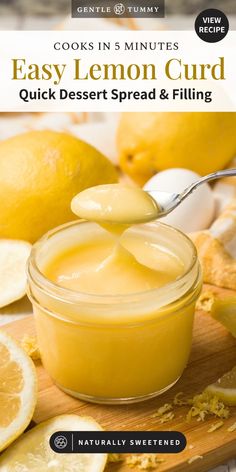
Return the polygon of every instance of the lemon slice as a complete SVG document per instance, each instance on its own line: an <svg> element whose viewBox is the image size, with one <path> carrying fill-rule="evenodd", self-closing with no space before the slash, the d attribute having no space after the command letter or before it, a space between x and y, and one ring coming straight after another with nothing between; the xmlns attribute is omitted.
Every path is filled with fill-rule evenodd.
<svg viewBox="0 0 236 472"><path fill-rule="evenodd" d="M0 308L5 306L23 297L26 292L26 263L31 250L31 245L25 241L0 239Z"/></svg>
<svg viewBox="0 0 236 472"><path fill-rule="evenodd" d="M236 406L236 365L231 371L225 374L219 379L214 383L210 385L205 390L215 395L227 405L232 406Z"/></svg>
<svg viewBox="0 0 236 472"><path fill-rule="evenodd" d="M95 422L92 418L82 417L72 414L58 416L40 424L26 433L13 444L0 458L0 472L14 472L18 471L31 472L44 472L47 470L51 472L103 472L107 461L107 454L89 454L85 453L81 454L58 454L51 449L49 443L49 438L54 432L75 430L80 431L97 431L102 430L99 424Z"/></svg>
<svg viewBox="0 0 236 472"><path fill-rule="evenodd" d="M233 336L236 337L236 298L235 296L231 296L223 299L216 299L213 304L211 309L211 313L212 317L218 321L229 331L230 331Z"/></svg>
<svg viewBox="0 0 236 472"><path fill-rule="evenodd" d="M37 393L37 386L36 371L33 362L21 347L17 345L13 340L0 329L0 452L12 442L23 432L30 422L35 408Z"/></svg>

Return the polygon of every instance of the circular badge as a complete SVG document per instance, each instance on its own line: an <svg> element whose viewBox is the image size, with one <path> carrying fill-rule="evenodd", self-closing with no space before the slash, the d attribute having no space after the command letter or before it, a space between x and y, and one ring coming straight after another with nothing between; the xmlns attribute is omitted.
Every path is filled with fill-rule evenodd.
<svg viewBox="0 0 236 472"><path fill-rule="evenodd" d="M59 436L56 436L54 440L54 444L57 449L62 449L66 448L66 447L68 443L67 439L66 437L62 435L57 435Z"/></svg>
<svg viewBox="0 0 236 472"><path fill-rule="evenodd" d="M115 14L121 16L119 15L123 15L125 12L125 7L123 3L119 3L115 5L114 8L114 12Z"/></svg>
<svg viewBox="0 0 236 472"><path fill-rule="evenodd" d="M217 9L206 9L200 13L197 17L195 21L195 30L200 39L206 42L213 43L221 41L227 34L229 30L229 22L227 16L221 11Z"/></svg>

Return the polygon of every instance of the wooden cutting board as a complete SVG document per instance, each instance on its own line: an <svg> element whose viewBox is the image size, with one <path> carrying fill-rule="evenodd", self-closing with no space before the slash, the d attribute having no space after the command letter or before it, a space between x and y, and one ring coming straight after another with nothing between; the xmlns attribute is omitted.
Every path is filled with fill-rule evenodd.
<svg viewBox="0 0 236 472"><path fill-rule="evenodd" d="M151 417L156 410L165 403L169 403L178 392L183 392L186 396L191 397L200 392L209 384L236 365L236 341L220 324L215 321L206 313L198 311L195 319L193 349L188 366L179 382L168 392L150 401L134 405L116 406L104 406L85 403L69 396L60 391L52 382L39 361L36 363L39 382L39 390L37 407L33 419L37 423L59 414L72 413L94 417L107 430L175 430L183 432L187 439L187 447L182 453L173 455L169 454L161 455L164 461L157 470L161 472L167 471L172 472L204 472L217 465L221 464L230 459L236 457L236 431L228 433L227 428L236 422L236 408L231 408L230 418L226 420L223 427L212 433L207 432L210 426L217 421L213 418L205 422L192 421L190 424L185 421L187 407L178 407L175 411L175 419L161 426L156 419ZM20 341L25 333L31 335L35 334L33 316L5 325L3 329ZM122 463L110 464L107 468L107 472L130 472L131 468ZM190 465L187 460L196 455L204 456ZM233 293L225 290L213 288L215 292L222 294Z"/></svg>

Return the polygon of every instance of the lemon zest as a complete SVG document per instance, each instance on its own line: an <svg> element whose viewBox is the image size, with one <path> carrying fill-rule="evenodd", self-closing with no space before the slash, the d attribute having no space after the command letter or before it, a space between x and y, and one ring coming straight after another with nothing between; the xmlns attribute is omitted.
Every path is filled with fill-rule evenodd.
<svg viewBox="0 0 236 472"><path fill-rule="evenodd" d="M211 433L217 430L222 427L224 423L223 421L218 421L220 422L213 423L210 428L209 428L207 432L210 433Z"/></svg>
<svg viewBox="0 0 236 472"><path fill-rule="evenodd" d="M119 462L123 460L123 456L122 458L121 454L114 453L110 453L108 456L108 462L114 463Z"/></svg>
<svg viewBox="0 0 236 472"><path fill-rule="evenodd" d="M209 313L212 311L212 307L214 303L215 299L215 297L214 293L210 291L205 291L207 292L203 292L198 299L196 305L196 309L199 310Z"/></svg>
<svg viewBox="0 0 236 472"><path fill-rule="evenodd" d="M39 360L41 358L37 341L37 338L34 336L30 336L26 334L25 334L22 339L20 345L21 343L21 346L25 351L34 361Z"/></svg>
<svg viewBox="0 0 236 472"><path fill-rule="evenodd" d="M234 432L236 429L236 422L230 426L227 430L229 432Z"/></svg>
<svg viewBox="0 0 236 472"><path fill-rule="evenodd" d="M151 415L152 418L161 417L165 414L173 409L173 408L172 404L168 403L165 404L159 408L158 409L155 413Z"/></svg>
<svg viewBox="0 0 236 472"><path fill-rule="evenodd" d="M132 468L137 466L139 469L144 470L148 470L157 468L160 464L164 462L164 459L159 459L157 455L155 454L144 454L140 455L132 455L127 457L126 459L126 463L128 466Z"/></svg>
<svg viewBox="0 0 236 472"><path fill-rule="evenodd" d="M179 393L175 395L173 402L173 404L179 406L188 405L188 400L183 398L184 394L183 392L179 392Z"/></svg>
<svg viewBox="0 0 236 472"><path fill-rule="evenodd" d="M192 464L194 462L198 460L203 459L203 456L197 455L196 455L192 457L188 460L188 464Z"/></svg>
<svg viewBox="0 0 236 472"><path fill-rule="evenodd" d="M159 420L161 424L167 423L168 422L172 420L175 416L176 415L172 412L170 412L165 414L159 419L161 420Z"/></svg>
<svg viewBox="0 0 236 472"><path fill-rule="evenodd" d="M192 405L186 416L187 422L190 422L194 417L199 421L204 421L207 416L214 416L223 419L229 418L229 410L224 404L217 396L212 396L208 391L204 391L200 394L196 395L191 399L189 400L189 404Z"/></svg>

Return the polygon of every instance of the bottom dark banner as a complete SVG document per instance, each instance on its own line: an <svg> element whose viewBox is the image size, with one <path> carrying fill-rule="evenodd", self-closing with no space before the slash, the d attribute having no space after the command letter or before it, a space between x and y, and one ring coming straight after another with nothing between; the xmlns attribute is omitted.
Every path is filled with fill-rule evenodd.
<svg viewBox="0 0 236 472"><path fill-rule="evenodd" d="M186 445L186 438L182 433L173 431L157 431L153 432L145 431L141 432L127 431L122 432L110 431L60 431L54 433L50 438L50 446L56 453L178 453L185 449Z"/></svg>

